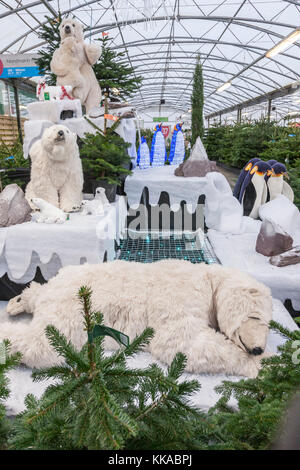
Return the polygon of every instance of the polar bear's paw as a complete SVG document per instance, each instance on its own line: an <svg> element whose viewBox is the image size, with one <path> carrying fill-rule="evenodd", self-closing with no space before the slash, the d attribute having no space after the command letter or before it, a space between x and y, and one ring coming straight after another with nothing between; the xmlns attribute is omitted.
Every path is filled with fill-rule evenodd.
<svg viewBox="0 0 300 470"><path fill-rule="evenodd" d="M67 213L75 212L79 212L81 210L82 204L80 203L76 204L63 204L61 207L62 210Z"/></svg>
<svg viewBox="0 0 300 470"><path fill-rule="evenodd" d="M20 295L11 299L8 303L6 309L7 313L11 316L14 316L24 312L25 311L24 304L22 300L22 296Z"/></svg>

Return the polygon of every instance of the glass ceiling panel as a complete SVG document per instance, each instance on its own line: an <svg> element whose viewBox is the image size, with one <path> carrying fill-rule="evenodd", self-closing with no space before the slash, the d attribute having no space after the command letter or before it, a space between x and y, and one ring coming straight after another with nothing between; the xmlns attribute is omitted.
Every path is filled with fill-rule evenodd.
<svg viewBox="0 0 300 470"><path fill-rule="evenodd" d="M300 25L300 1L290 0L113 0L92 1L88 0L0 0L0 49L1 53L33 52L39 50L43 45L37 34L38 26L48 21L46 17L55 18L58 11L64 14L70 12L84 24L86 40L96 40L105 30L112 40L111 46L126 53L126 58L144 78L142 88L131 101L140 109L151 104L158 107L163 98L167 105L186 112L190 107L193 73L198 53L202 59L205 89L205 114L221 110L300 80L300 42L295 44L284 52L271 59L265 57L266 52ZM217 93L217 88L232 79L232 86L222 93ZM287 108L298 105L287 100ZM284 98L277 104L284 108Z"/></svg>

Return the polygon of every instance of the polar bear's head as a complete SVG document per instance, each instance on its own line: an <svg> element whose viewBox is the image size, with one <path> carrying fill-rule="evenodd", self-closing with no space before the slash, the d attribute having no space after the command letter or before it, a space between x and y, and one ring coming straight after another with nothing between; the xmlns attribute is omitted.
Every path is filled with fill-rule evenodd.
<svg viewBox="0 0 300 470"><path fill-rule="evenodd" d="M65 18L62 22L59 27L61 40L63 40L68 37L74 37L76 40L81 41L84 39L83 34L83 25L73 18Z"/></svg>
<svg viewBox="0 0 300 470"><path fill-rule="evenodd" d="M217 317L219 330L237 345L249 354L259 355L264 352L269 331L269 323L272 317L272 299L270 291L267 287L257 281L244 273L237 271L231 270L230 274L222 285L222 293L217 301L222 307L218 309Z"/></svg>
<svg viewBox="0 0 300 470"><path fill-rule="evenodd" d="M58 162L67 160L71 156L73 155L76 150L77 143L76 142L76 134L72 133L66 126L60 125L53 125L45 130L42 137L42 146L47 153L49 159Z"/></svg>

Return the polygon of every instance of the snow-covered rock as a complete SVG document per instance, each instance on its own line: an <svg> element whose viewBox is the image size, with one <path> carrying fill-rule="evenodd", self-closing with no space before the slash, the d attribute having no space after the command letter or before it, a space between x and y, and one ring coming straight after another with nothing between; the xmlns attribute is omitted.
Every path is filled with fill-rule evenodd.
<svg viewBox="0 0 300 470"><path fill-rule="evenodd" d="M193 177L204 177L207 173L212 172L218 171L215 161L209 161L207 154L200 137L198 137L192 149L190 157L185 161L179 165L176 169L174 173L176 176Z"/></svg>
<svg viewBox="0 0 300 470"><path fill-rule="evenodd" d="M204 213L205 217L205 221L208 228L228 233L241 233L243 230L243 209L241 205L233 195L230 187L224 175L216 172L212 172L206 174L205 203Z"/></svg>
<svg viewBox="0 0 300 470"><path fill-rule="evenodd" d="M299 210L286 196L282 195L278 195L275 199L264 204L259 208L259 215L262 221L263 220L267 219L282 227L282 229L288 233L293 236L295 233L300 232L300 214Z"/></svg>
<svg viewBox="0 0 300 470"><path fill-rule="evenodd" d="M293 238L287 233L277 224L270 220L265 219L262 223L260 231L257 238L256 245L256 251L261 254L265 256L274 256L284 252L291 249L293 245Z"/></svg>
<svg viewBox="0 0 300 470"><path fill-rule="evenodd" d="M22 223L30 220L30 214L31 210L30 206L26 200L24 193L20 187L16 184L11 184L6 186L0 195L0 227L7 227L11 225L21 224Z"/></svg>

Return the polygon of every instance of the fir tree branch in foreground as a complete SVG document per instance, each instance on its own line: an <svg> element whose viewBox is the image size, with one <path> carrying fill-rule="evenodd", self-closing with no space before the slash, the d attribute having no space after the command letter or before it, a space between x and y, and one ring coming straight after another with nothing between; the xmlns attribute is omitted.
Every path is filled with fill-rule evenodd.
<svg viewBox="0 0 300 470"><path fill-rule="evenodd" d="M7 372L19 365L21 357L19 353L11 355L10 352L10 345L9 341L5 340L0 345L0 450L5 448L6 439L10 428L9 423L5 416L6 414L5 405L4 407L3 401L7 399L10 394L8 386L9 386L9 382L7 376Z"/></svg>
<svg viewBox="0 0 300 470"><path fill-rule="evenodd" d="M179 353L175 357L166 375L158 365L154 364L145 369L129 369L126 360L142 350L152 339L154 332L149 327L126 348L121 348L110 356L104 354L103 337L94 337L93 331L96 325L103 325L102 315L92 310L92 291L87 287L81 287L79 294L87 337L87 342L80 352L76 351L71 343L53 326L48 326L46 330L47 337L56 352L65 359L66 364L32 372L34 380L52 379L54 383L48 387L40 400L30 395L26 397L26 410L17 417L14 427L14 435L9 442L12 449L172 449L201 448L202 444L198 436L200 427L207 430L206 435L211 433L212 429L203 414L189 404L189 397L201 387L197 381L182 381L181 377L186 361L185 356Z"/></svg>

